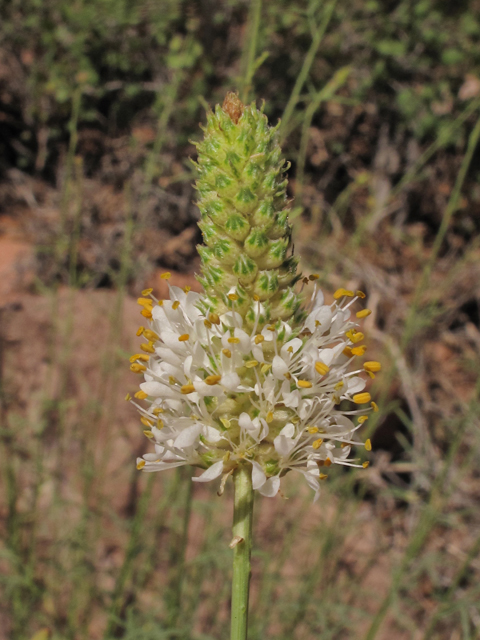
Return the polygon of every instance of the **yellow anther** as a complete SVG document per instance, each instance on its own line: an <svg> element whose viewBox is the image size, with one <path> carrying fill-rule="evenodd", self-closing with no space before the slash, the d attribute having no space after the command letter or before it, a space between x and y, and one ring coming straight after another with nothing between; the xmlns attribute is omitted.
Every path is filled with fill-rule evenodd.
<svg viewBox="0 0 480 640"><path fill-rule="evenodd" d="M176 300L178 301L173 302L172 307L173 310L177 310L178 309L180 305L180 301Z"/></svg>
<svg viewBox="0 0 480 640"><path fill-rule="evenodd" d="M254 341L256 345L257 345L264 341L265 339L263 335L259 334L258 333L255 337Z"/></svg>
<svg viewBox="0 0 480 640"><path fill-rule="evenodd" d="M257 366L259 364L258 361L254 360L250 360L250 361L245 362L245 367L248 368L253 368Z"/></svg>
<svg viewBox="0 0 480 640"><path fill-rule="evenodd" d="M309 281L314 281L318 279L319 279L320 276L317 274L313 274L309 275Z"/></svg>
<svg viewBox="0 0 480 640"><path fill-rule="evenodd" d="M344 348L342 352L344 355L350 358L353 354L352 353L352 349L348 346Z"/></svg>
<svg viewBox="0 0 480 640"><path fill-rule="evenodd" d="M326 480L328 477L328 475L321 473L319 475L319 479L322 480Z"/></svg>
<svg viewBox="0 0 480 640"><path fill-rule="evenodd" d="M360 346L352 348L351 351L353 355L358 356L362 356L364 355L366 350L366 346L364 345L360 345Z"/></svg>
<svg viewBox="0 0 480 640"><path fill-rule="evenodd" d="M164 413L164 409L159 407L157 407L153 409L152 413L156 416L157 416L162 413Z"/></svg>
<svg viewBox="0 0 480 640"><path fill-rule="evenodd" d="M367 415L363 415L358 417L358 423L362 424L368 420L368 416Z"/></svg>
<svg viewBox="0 0 480 640"><path fill-rule="evenodd" d="M208 328L209 330L212 326L212 322L211 324L210 320L206 319L204 321L204 326Z"/></svg>
<svg viewBox="0 0 480 640"><path fill-rule="evenodd" d="M179 336L178 341L183 342L184 342L188 341L190 337L189 334L181 334L183 335Z"/></svg>
<svg viewBox="0 0 480 640"><path fill-rule="evenodd" d="M136 361L138 359L142 359L143 354L133 354L129 359L130 363L132 363Z"/></svg>
<svg viewBox="0 0 480 640"><path fill-rule="evenodd" d="M332 465L332 461L328 458L324 461L324 466L330 467Z"/></svg>
<svg viewBox="0 0 480 640"><path fill-rule="evenodd" d="M140 460L137 464L136 466L137 470L140 470L144 468L146 463L145 460Z"/></svg>
<svg viewBox="0 0 480 640"><path fill-rule="evenodd" d="M222 352L227 358L231 358L231 351L228 349L224 348L223 350L222 348Z"/></svg>
<svg viewBox="0 0 480 640"><path fill-rule="evenodd" d="M148 427L150 427L153 425L153 421L143 416L142 415L140 419L142 424Z"/></svg>
<svg viewBox="0 0 480 640"><path fill-rule="evenodd" d="M240 343L240 339L237 337L231 337L226 341L231 344L238 344Z"/></svg>
<svg viewBox="0 0 480 640"><path fill-rule="evenodd" d="M261 368L261 373L263 374L267 373L272 366L270 363L264 363Z"/></svg>
<svg viewBox="0 0 480 640"><path fill-rule="evenodd" d="M273 332L277 330L276 329L275 325L269 325L265 328L268 328L266 329Z"/></svg>
<svg viewBox="0 0 480 640"><path fill-rule="evenodd" d="M160 300L159 299L157 303L158 305L159 306L163 306L164 302L165 301L161 299Z"/></svg>
<svg viewBox="0 0 480 640"><path fill-rule="evenodd" d="M364 339L364 334L353 329L347 332L346 331L346 335L354 344L360 342Z"/></svg>
<svg viewBox="0 0 480 640"><path fill-rule="evenodd" d="M287 348L287 352L292 353L293 353L293 348L294 347L290 346Z"/></svg>
<svg viewBox="0 0 480 640"><path fill-rule="evenodd" d="M138 363L134 363L130 365L130 370L135 373L141 373L145 371L146 369L147 368L143 365Z"/></svg>
<svg viewBox="0 0 480 640"><path fill-rule="evenodd" d="M162 419L158 418L156 422L156 428L160 430L164 428L164 423Z"/></svg>
<svg viewBox="0 0 480 640"><path fill-rule="evenodd" d="M253 300L257 302L261 301L260 300L260 297L256 294L253 295Z"/></svg>
<svg viewBox="0 0 480 640"><path fill-rule="evenodd" d="M359 393L354 395L353 398L353 402L356 404L361 404L368 403L371 401L371 397L370 393L366 392L362 392L364 393Z"/></svg>
<svg viewBox="0 0 480 640"><path fill-rule="evenodd" d="M376 361L366 361L363 366L366 371L375 372L377 372L381 370L381 363Z"/></svg>
<svg viewBox="0 0 480 640"><path fill-rule="evenodd" d="M174 385L177 384L177 381L175 377L173 376L169 376L169 383L170 385Z"/></svg>
<svg viewBox="0 0 480 640"><path fill-rule="evenodd" d="M171 273L169 272L165 272L160 275L161 280L162 279L167 280L171 278Z"/></svg>
<svg viewBox="0 0 480 640"><path fill-rule="evenodd" d="M136 354L136 358L134 359L144 362L148 362L150 358L150 355L147 355L146 353L144 354ZM131 361L133 360L131 359L130 359Z"/></svg>
<svg viewBox="0 0 480 640"><path fill-rule="evenodd" d="M125 397L126 402L127 401L130 401L132 397L130 394L131 393L127 393Z"/></svg>
<svg viewBox="0 0 480 640"><path fill-rule="evenodd" d="M137 304L144 306L152 307L152 299L150 298L145 298L141 297L137 299Z"/></svg>
<svg viewBox="0 0 480 640"><path fill-rule="evenodd" d="M367 439L365 443L365 448L367 451L371 451L372 449L371 439Z"/></svg>
<svg viewBox="0 0 480 640"><path fill-rule="evenodd" d="M311 427L307 427L307 432L311 434L314 434L319 432L319 431L318 427L314 426L309 426Z"/></svg>
<svg viewBox="0 0 480 640"><path fill-rule="evenodd" d="M214 313L210 313L208 317L208 318L212 324L219 325L220 323L220 319L218 314Z"/></svg>
<svg viewBox="0 0 480 640"><path fill-rule="evenodd" d="M146 308L145 308L141 310L141 315L148 319L152 319L152 311Z"/></svg>
<svg viewBox="0 0 480 640"><path fill-rule="evenodd" d="M343 288L338 288L333 295L334 299L337 300L343 297L352 297L354 296L354 292Z"/></svg>
<svg viewBox="0 0 480 640"><path fill-rule="evenodd" d="M148 396L148 394L143 391L137 391L134 395L135 398L142 400L146 399Z"/></svg>
<svg viewBox="0 0 480 640"><path fill-rule="evenodd" d="M150 430L143 430L143 434L148 438L153 438L153 432Z"/></svg>
<svg viewBox="0 0 480 640"><path fill-rule="evenodd" d="M185 395L189 394L195 391L195 388L193 384L186 384L181 387L181 393Z"/></svg>
<svg viewBox="0 0 480 640"><path fill-rule="evenodd" d="M191 286L185 285L187 286L183 287L183 291L186 293L190 292L191 290Z"/></svg>
<svg viewBox="0 0 480 640"><path fill-rule="evenodd" d="M230 295L229 293L227 297L232 301L237 301L239 298L238 294L232 293Z"/></svg>
<svg viewBox="0 0 480 640"><path fill-rule="evenodd" d="M273 420L274 416L272 411L269 411L266 416L266 421L267 423L271 423Z"/></svg>
<svg viewBox="0 0 480 640"><path fill-rule="evenodd" d="M144 337L151 342L159 341L159 337L156 332L153 331L149 329L145 329L143 332Z"/></svg>
<svg viewBox="0 0 480 640"><path fill-rule="evenodd" d="M315 370L322 376L326 374L330 371L330 368L325 364L319 361L318 360L315 364Z"/></svg>
<svg viewBox="0 0 480 640"><path fill-rule="evenodd" d="M363 299L367 296L366 295L363 291L357 290L356 292L356 296L361 299Z"/></svg>
<svg viewBox="0 0 480 640"><path fill-rule="evenodd" d="M294 416L289 420L294 424L298 424L300 422L300 418L298 416Z"/></svg>
<svg viewBox="0 0 480 640"><path fill-rule="evenodd" d="M335 385L334 389L337 391L339 391L343 389L344 385L344 381L340 381Z"/></svg>
<svg viewBox="0 0 480 640"><path fill-rule="evenodd" d="M146 296L150 295L153 291L153 288L146 288L148 289L144 289L141 293L142 293L142 296Z"/></svg>
<svg viewBox="0 0 480 640"><path fill-rule="evenodd" d="M136 333L137 337L141 336L143 334L144 328L143 326L140 326Z"/></svg>
<svg viewBox="0 0 480 640"><path fill-rule="evenodd" d="M378 412L379 410L379 408L377 404L373 401L370 403L372 408L374 412Z"/></svg>
<svg viewBox="0 0 480 640"><path fill-rule="evenodd" d="M312 443L312 447L316 450L320 448L323 443L323 439L321 438L319 438Z"/></svg>
<svg viewBox="0 0 480 640"><path fill-rule="evenodd" d="M291 380L292 378L292 374L291 376L290 372L286 372L284 375L284 376L287 380Z"/></svg>
<svg viewBox="0 0 480 640"><path fill-rule="evenodd" d="M306 388L304 389L310 388L313 386L311 382L306 380L298 380L297 382L297 386L301 388Z"/></svg>
<svg viewBox="0 0 480 640"><path fill-rule="evenodd" d="M141 344L140 347L142 350L148 353L155 353L155 350L152 343L150 341L148 344L144 343Z"/></svg>
<svg viewBox="0 0 480 640"><path fill-rule="evenodd" d="M211 386L215 385L221 380L221 376L219 375L209 375L204 381L206 384Z"/></svg>
<svg viewBox="0 0 480 640"><path fill-rule="evenodd" d="M369 371L366 371L366 372L371 379L375 379L375 374Z"/></svg>
<svg viewBox="0 0 480 640"><path fill-rule="evenodd" d="M315 327L317 327L321 326L321 323L317 320L315 320Z"/></svg>
<svg viewBox="0 0 480 640"><path fill-rule="evenodd" d="M370 464L369 461L364 461L366 462L362 463L362 467L365 469L368 468L369 464Z"/></svg>
<svg viewBox="0 0 480 640"><path fill-rule="evenodd" d="M357 312L356 315L357 318L361 319L369 316L372 312L370 309L364 309L362 310Z"/></svg>
<svg viewBox="0 0 480 640"><path fill-rule="evenodd" d="M341 446L342 449L346 447L350 446L349 443L342 442L340 446Z"/></svg>
<svg viewBox="0 0 480 640"><path fill-rule="evenodd" d="M225 429L229 429L231 426L231 421L226 418L220 418L220 422L221 422Z"/></svg>

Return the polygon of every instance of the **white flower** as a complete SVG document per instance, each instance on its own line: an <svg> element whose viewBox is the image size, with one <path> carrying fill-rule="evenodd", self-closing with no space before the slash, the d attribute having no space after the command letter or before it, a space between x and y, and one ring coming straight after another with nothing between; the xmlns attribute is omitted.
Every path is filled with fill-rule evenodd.
<svg viewBox="0 0 480 640"><path fill-rule="evenodd" d="M257 319L253 328L245 324L242 316L233 309L221 316L201 313L207 301L199 294L170 286L170 300L157 301L148 289L139 300L149 324L138 331L147 341L140 346L144 352L131 357L131 369L145 377L135 398L145 401L145 406L135 403L140 412L145 435L153 441L155 452L146 454L137 460L137 467L146 471L156 471L188 464L204 470L194 481L204 482L227 476L241 463L251 463L253 487L265 496L275 496L280 489L280 478L292 470L300 472L318 497L321 480L327 476L321 471L333 464L363 467L349 457L352 445L363 445L370 451L370 441L363 443L354 439L355 432L368 417L367 412L378 409L365 390L366 377L381 369L378 362L367 362L359 369L349 372L350 364L365 352L357 322L351 319L350 305L364 294L341 290L334 294L335 302L325 306L322 294L317 292L305 321L295 328L282 321L258 327L258 319L266 310L258 303Z"/></svg>

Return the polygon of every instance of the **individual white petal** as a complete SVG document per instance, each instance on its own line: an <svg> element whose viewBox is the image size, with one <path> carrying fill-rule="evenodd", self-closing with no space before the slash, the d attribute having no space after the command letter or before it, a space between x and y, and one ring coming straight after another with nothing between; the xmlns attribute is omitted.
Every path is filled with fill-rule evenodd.
<svg viewBox="0 0 480 640"><path fill-rule="evenodd" d="M213 427L208 426L204 426L202 430L202 435L205 437L207 441L212 442L217 442L223 439L225 439L224 437L219 430Z"/></svg>
<svg viewBox="0 0 480 640"><path fill-rule="evenodd" d="M240 378L237 373L232 372L223 375L220 382L221 385L230 391L236 391L240 384Z"/></svg>
<svg viewBox="0 0 480 640"><path fill-rule="evenodd" d="M237 346L243 354L248 354L251 350L251 336L241 329L235 327L234 333L234 337L239 338L240 342Z"/></svg>
<svg viewBox="0 0 480 640"><path fill-rule="evenodd" d="M202 424L198 423L194 425L183 429L177 437L174 442L174 448L182 448L191 446L197 441L199 436L202 429Z"/></svg>
<svg viewBox="0 0 480 640"><path fill-rule="evenodd" d="M216 463L211 466L198 477L194 477L191 479L195 482L207 482L213 480L217 478L222 474L223 470L223 460Z"/></svg>
<svg viewBox="0 0 480 640"><path fill-rule="evenodd" d="M148 396L164 398L178 398L178 391L175 391L173 388L163 384L156 381L147 381L139 385L141 390L145 392Z"/></svg>
<svg viewBox="0 0 480 640"><path fill-rule="evenodd" d="M260 343L260 345L254 345L252 348L252 354L254 359L261 363L265 363L265 359L263 354L263 350Z"/></svg>
<svg viewBox="0 0 480 640"><path fill-rule="evenodd" d="M352 395L362 391L365 387L366 383L364 379L357 376L356 376L349 379L348 380L348 393Z"/></svg>
<svg viewBox="0 0 480 640"><path fill-rule="evenodd" d="M313 305L313 310L315 311L316 310L324 304L324 295L322 291L323 290L318 289L316 293L316 294Z"/></svg>
<svg viewBox="0 0 480 640"><path fill-rule="evenodd" d="M277 379L284 379L285 375L288 371L288 367L284 360L280 356L276 355L273 359L272 364L272 370L273 376Z"/></svg>
<svg viewBox="0 0 480 640"><path fill-rule="evenodd" d="M248 431L254 430L256 427L249 415L245 412L241 413L238 419L238 423L241 428Z"/></svg>
<svg viewBox="0 0 480 640"><path fill-rule="evenodd" d="M295 432L295 427L293 423L287 423L280 432L279 434L288 438L292 438L294 436Z"/></svg>
<svg viewBox="0 0 480 640"><path fill-rule="evenodd" d="M255 461L252 461L252 485L254 490L258 489L264 485L266 481L266 476L260 464Z"/></svg>
<svg viewBox="0 0 480 640"><path fill-rule="evenodd" d="M274 440L274 445L275 449L282 457L287 458L294 447L295 443L292 439L283 435L278 435Z"/></svg>
<svg viewBox="0 0 480 640"><path fill-rule="evenodd" d="M273 497L277 494L280 487L280 479L277 475L268 479L259 490L261 494L267 497Z"/></svg>
<svg viewBox="0 0 480 640"><path fill-rule="evenodd" d="M182 364L182 360L179 355L178 355L168 348L160 346L155 346L155 352L162 360L171 364L175 366L179 366ZM156 343L159 344L161 343Z"/></svg>
<svg viewBox="0 0 480 640"><path fill-rule="evenodd" d="M289 361L293 355L301 349L303 345L303 341L298 338L294 338L283 345L280 351L282 357L287 361Z"/></svg>
<svg viewBox="0 0 480 640"><path fill-rule="evenodd" d="M241 327L243 323L243 318L239 313L230 311L220 315L220 319L222 323L229 327Z"/></svg>

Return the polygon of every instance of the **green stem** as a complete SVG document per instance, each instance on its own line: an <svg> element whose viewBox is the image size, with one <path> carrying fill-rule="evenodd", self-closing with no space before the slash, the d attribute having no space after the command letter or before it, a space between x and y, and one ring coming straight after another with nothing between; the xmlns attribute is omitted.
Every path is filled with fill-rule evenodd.
<svg viewBox="0 0 480 640"><path fill-rule="evenodd" d="M233 473L235 494L234 501L233 534L234 551L232 593L231 626L231 640L246 640L247 636L251 549L252 545L253 492L250 466L241 466Z"/></svg>

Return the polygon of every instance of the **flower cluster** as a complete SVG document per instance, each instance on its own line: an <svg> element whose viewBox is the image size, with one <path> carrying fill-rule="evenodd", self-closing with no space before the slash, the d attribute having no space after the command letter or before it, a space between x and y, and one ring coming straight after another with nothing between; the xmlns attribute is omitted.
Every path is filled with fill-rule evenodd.
<svg viewBox="0 0 480 640"><path fill-rule="evenodd" d="M138 301L149 326L139 328L137 335L143 337L142 352L132 356L130 369L145 377L134 399L127 396L138 407L146 436L152 441L155 449L137 460L137 468L146 471L158 471L187 464L204 470L194 481L205 482L222 477L221 488L239 464L251 464L253 488L266 496L276 496L282 478L290 469L300 472L318 497L321 480L327 478L326 469L333 464L367 467L350 458L352 444L371 448L369 439L364 443L355 438L355 433L377 407L365 390L366 380L382 368L378 362L368 361L359 366L354 365L365 353L364 336L359 329L358 320L370 314L368 308L352 314L351 305L366 294L340 289L335 292L333 304L325 304L322 293L316 290L302 321L295 324L278 319L270 324L265 321L265 307L258 297L254 298L252 322L247 323L236 307L239 297L234 286L227 295L231 308L222 315L209 311L204 295L169 285L170 300L157 300L148 289Z"/></svg>

